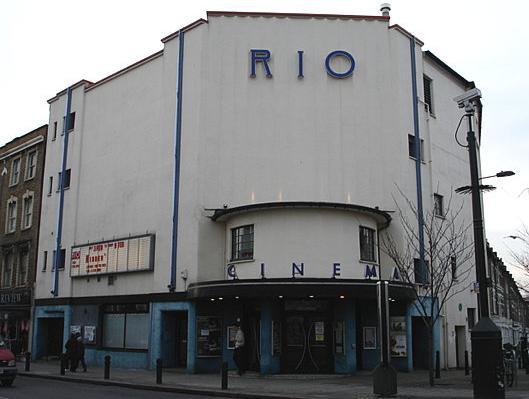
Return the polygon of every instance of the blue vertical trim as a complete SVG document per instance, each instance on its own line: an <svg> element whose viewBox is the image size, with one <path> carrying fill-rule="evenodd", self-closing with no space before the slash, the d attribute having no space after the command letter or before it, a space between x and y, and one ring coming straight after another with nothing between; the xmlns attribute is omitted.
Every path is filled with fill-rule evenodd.
<svg viewBox="0 0 529 399"><path fill-rule="evenodd" d="M71 111L72 89L70 86L67 90L67 99L63 124L63 150L62 157L61 176L59 184L60 186L58 210L57 214L56 235L56 242L55 257L53 267L53 284L51 292L54 297L58 296L59 292L59 267L61 263L61 248L63 215L64 201L64 187L68 150L69 126L69 118Z"/></svg>
<svg viewBox="0 0 529 399"><path fill-rule="evenodd" d="M419 241L419 256L421 267L423 270L425 264L424 253L424 230L423 207L422 191L421 164L422 156L419 124L418 105L416 66L415 47L415 39L413 36L410 40L412 91L413 117L414 121L415 152L416 154L415 164L416 174L417 200L418 231Z"/></svg>
<svg viewBox="0 0 529 399"><path fill-rule="evenodd" d="M268 374L272 373L272 317L271 300L263 300L261 303L260 335L260 374Z"/></svg>
<svg viewBox="0 0 529 399"><path fill-rule="evenodd" d="M181 29L178 36L179 41L178 72L176 94L177 102L176 107L175 130L174 143L175 147L174 152L174 174L173 197L172 245L171 254L171 265L169 291L174 292L176 288L177 245L178 235L179 190L180 178L180 163L181 141L182 98L184 45L184 33Z"/></svg>

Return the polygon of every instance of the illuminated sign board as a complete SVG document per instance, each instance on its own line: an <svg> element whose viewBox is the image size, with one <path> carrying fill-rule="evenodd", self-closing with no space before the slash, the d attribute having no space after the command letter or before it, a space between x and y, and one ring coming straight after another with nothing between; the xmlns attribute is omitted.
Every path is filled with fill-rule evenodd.
<svg viewBox="0 0 529 399"><path fill-rule="evenodd" d="M143 236L131 237L88 244L72 247L71 254L70 273L71 277L83 277L94 275L122 273L153 270L154 263L154 251L155 235L145 235Z"/></svg>

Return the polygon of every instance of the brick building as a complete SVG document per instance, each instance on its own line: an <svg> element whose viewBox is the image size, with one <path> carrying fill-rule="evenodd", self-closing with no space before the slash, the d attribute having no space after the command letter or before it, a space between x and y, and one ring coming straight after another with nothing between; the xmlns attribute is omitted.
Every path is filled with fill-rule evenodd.
<svg viewBox="0 0 529 399"><path fill-rule="evenodd" d="M36 266L41 199L47 129L47 124L11 141L0 148L0 334L13 351L21 353L27 350L31 316L31 308Z"/></svg>

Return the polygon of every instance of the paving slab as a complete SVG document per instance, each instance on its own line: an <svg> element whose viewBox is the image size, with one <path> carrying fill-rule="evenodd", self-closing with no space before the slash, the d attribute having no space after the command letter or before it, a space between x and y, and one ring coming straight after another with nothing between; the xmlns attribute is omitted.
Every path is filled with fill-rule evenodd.
<svg viewBox="0 0 529 399"><path fill-rule="evenodd" d="M89 368L87 372L80 371L73 373L67 370L65 376L60 375L58 361L39 361L31 363L31 371L24 372L24 363L20 362L18 366L20 374L38 378L47 378L75 382L106 385L115 385L129 388L162 391L187 393L238 398L258 399L302 399L367 399L378 398L373 393L371 372L362 371L354 375L263 375L248 371L242 377L230 371L228 379L228 390L221 390L220 374L192 374L176 369L163 369L163 384L157 386L155 370L137 369L124 369L112 368L109 381L103 379L103 368ZM437 379L434 387L428 386L428 374L425 370L398 374L398 393L394 398L465 399L473 397L470 376L465 376L463 370L451 370L441 372L441 379ZM529 399L529 377L523 370L519 370L517 386L510 388L506 391L506 399Z"/></svg>

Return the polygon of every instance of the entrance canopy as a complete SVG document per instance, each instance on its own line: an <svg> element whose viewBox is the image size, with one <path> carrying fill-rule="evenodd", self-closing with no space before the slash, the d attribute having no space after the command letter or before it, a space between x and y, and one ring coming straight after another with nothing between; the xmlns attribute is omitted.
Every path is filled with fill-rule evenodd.
<svg viewBox="0 0 529 399"><path fill-rule="evenodd" d="M227 280L213 281L190 284L188 290L188 294L191 299L208 298L257 298L262 297L311 298L376 298L376 284L378 280L326 279L304 278L293 278L291 279L263 279ZM397 300L412 301L414 296L412 287L407 284L399 282L389 282L390 298Z"/></svg>

